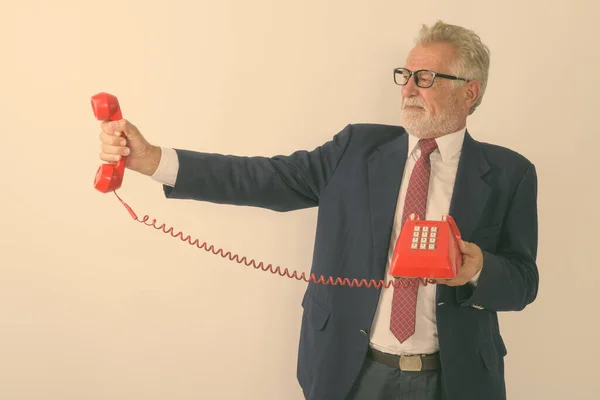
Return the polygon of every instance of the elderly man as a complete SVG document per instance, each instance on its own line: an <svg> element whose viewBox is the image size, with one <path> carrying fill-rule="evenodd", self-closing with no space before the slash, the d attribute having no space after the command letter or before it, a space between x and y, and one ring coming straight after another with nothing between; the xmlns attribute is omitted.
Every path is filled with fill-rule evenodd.
<svg viewBox="0 0 600 400"><path fill-rule="evenodd" d="M122 155L128 155L127 167L162 182L166 197L261 207L278 211L288 211L310 207L319 207L312 273L317 275L380 280L389 278L390 263L401 228L410 212L431 220L438 220L447 213L454 218L465 242L459 242L464 261L457 278L420 285L400 285L387 288L335 286L309 283L304 297L297 377L307 400L366 399L404 399L505 400L504 361L506 350L498 325L497 312L522 310L536 298L538 288L537 251L537 180L534 165L518 153L499 146L476 141L466 129L466 120L481 103L488 79L489 51L473 31L439 21L431 27L423 26L403 66L394 70L394 80L402 89L401 126L351 123L326 143L310 151L299 150L287 156L265 157L237 157L158 147L149 143L129 121L102 122L100 159L113 163ZM125 131L127 142L114 134Z"/></svg>

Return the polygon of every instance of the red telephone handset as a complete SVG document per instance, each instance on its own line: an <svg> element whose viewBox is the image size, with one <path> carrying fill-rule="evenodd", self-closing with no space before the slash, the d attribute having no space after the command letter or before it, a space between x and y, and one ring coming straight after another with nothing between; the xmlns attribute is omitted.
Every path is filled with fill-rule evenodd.
<svg viewBox="0 0 600 400"><path fill-rule="evenodd" d="M104 164L99 167L96 174L94 182L94 187L102 193L106 193L120 188L122 183L125 170L126 157L122 156L120 160L115 165L111 164ZM115 96L107 93L101 92L91 97L91 103L94 114L97 119L103 121L109 120L114 121L122 119L122 115L118 100ZM122 132L121 137L125 136Z"/></svg>
<svg viewBox="0 0 600 400"><path fill-rule="evenodd" d="M416 214L411 214L404 224L394 251L390 273L393 277L409 277L439 279L454 278L462 264L462 254L459 249L458 244L461 239L459 230L451 216L443 216L441 221L421 220Z"/></svg>

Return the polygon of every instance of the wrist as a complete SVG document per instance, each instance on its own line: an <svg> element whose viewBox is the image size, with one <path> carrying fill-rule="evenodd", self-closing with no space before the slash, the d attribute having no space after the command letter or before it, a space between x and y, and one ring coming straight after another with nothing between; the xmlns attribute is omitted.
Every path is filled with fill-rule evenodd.
<svg viewBox="0 0 600 400"><path fill-rule="evenodd" d="M160 163L162 153L160 147L151 145L150 146L147 154L146 161L139 172L145 175L150 176L154 174L158 167Z"/></svg>

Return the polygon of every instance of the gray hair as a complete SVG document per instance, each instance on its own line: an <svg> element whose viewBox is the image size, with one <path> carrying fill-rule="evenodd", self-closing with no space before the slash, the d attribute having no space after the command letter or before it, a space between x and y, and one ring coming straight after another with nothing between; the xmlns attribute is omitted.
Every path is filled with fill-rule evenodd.
<svg viewBox="0 0 600 400"><path fill-rule="evenodd" d="M478 98L470 110L469 115L480 105L487 86L490 62L490 50L481 40L479 36L471 30L455 25L448 24L438 20L433 26L429 27L423 25L415 41L416 45L437 42L447 42L453 45L456 49L458 53L458 57L452 68L452 73L457 76L472 80L476 80L480 82L481 91ZM465 81L454 81L455 85L460 85Z"/></svg>

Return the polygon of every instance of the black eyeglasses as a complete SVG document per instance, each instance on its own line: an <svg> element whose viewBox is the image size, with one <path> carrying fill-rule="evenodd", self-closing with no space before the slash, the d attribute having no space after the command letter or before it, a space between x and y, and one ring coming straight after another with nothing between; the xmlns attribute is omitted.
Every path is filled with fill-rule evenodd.
<svg viewBox="0 0 600 400"><path fill-rule="evenodd" d="M436 77L454 80L461 80L466 82L470 82L467 79L449 75L439 73L429 70L418 70L413 72L406 68L394 68L394 82L398 85L402 86L406 85L409 81L413 74L415 78L415 82L418 87L425 88L430 88L433 84Z"/></svg>

